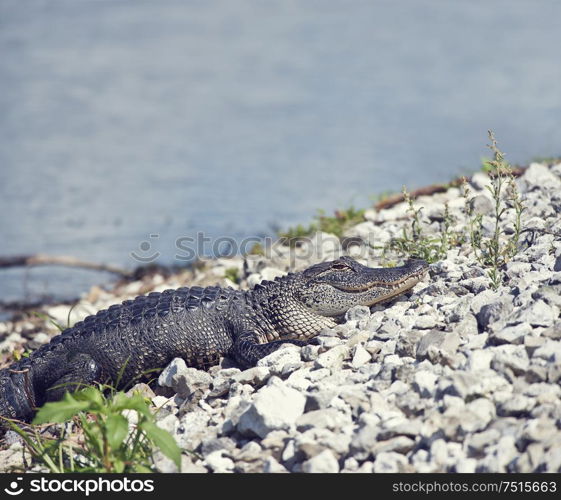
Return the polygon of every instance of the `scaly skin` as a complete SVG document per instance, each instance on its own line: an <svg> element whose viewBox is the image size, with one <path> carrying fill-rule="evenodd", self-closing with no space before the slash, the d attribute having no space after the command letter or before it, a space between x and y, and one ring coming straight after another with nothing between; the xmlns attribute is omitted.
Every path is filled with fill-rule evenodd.
<svg viewBox="0 0 561 500"><path fill-rule="evenodd" d="M335 320L355 305L369 306L403 293L420 281L429 267L425 261L411 261L401 267L376 269L363 266L347 256L337 260L318 264L298 273L293 273L273 281L265 281L248 291L210 287L206 288L194 287L150 293L98 312L66 330L26 358L0 371L0 417L29 421L37 408L46 402L60 399L66 391L97 382L109 383L119 388L128 386L146 374L163 368L175 357L183 358L188 366L204 368L217 363L222 356L232 356L242 367L248 367L286 343L301 345L325 328L335 326Z"/></svg>

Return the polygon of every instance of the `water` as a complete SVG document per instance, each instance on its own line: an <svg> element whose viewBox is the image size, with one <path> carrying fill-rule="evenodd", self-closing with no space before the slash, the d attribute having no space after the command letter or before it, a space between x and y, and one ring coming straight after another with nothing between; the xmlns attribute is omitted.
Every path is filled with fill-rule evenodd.
<svg viewBox="0 0 561 500"><path fill-rule="evenodd" d="M42 1L0 0L0 226L3 255L43 253L62 254L133 268L132 251L144 257L159 251L158 263L174 263L175 240L203 230L206 236L240 238L273 233L272 227L308 222L316 210L370 204L372 194L447 180L460 173L476 169L486 152L486 129L492 128L512 162L525 162L537 155L558 155L561 148L561 66L559 62L561 2L524 0L452 2L443 0L359 1L233 1L72 0ZM0 271L0 300L32 299L43 294L69 298L110 277L86 271L45 268Z"/></svg>

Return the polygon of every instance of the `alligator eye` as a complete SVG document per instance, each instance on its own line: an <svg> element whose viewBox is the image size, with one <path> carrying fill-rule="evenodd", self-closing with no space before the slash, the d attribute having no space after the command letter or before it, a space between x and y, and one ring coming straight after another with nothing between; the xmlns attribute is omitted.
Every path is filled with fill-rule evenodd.
<svg viewBox="0 0 561 500"><path fill-rule="evenodd" d="M330 268L337 270L350 270L350 269L347 265L343 264L335 264Z"/></svg>

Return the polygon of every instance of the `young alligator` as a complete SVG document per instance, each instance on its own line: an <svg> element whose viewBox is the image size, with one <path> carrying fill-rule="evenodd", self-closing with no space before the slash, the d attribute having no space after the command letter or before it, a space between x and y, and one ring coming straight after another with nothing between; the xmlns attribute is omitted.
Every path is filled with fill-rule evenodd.
<svg viewBox="0 0 561 500"><path fill-rule="evenodd" d="M97 382L107 382L121 388L140 378L147 372L163 368L175 357L182 357L190 367L205 367L217 363L221 356L232 356L241 366L248 367L286 343L301 345L325 328L335 326L335 319L355 305L369 306L405 292L421 280L429 267L423 260L410 261L403 266L391 268L367 268L347 256L334 261L317 264L301 272L289 274L274 281L265 281L248 291L211 287L205 288L195 287L155 292L110 307L86 318L54 338L29 356L0 371L0 416L25 421L32 419L35 409L46 402L60 399L66 391Z"/></svg>

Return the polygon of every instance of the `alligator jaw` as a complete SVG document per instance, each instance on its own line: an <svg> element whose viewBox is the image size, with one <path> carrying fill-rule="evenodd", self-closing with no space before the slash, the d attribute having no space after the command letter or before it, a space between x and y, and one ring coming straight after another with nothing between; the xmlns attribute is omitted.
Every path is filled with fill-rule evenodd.
<svg viewBox="0 0 561 500"><path fill-rule="evenodd" d="M405 277L401 280L393 283L378 283L372 286L382 290L381 295L373 298L372 302L368 303L367 306L371 306L377 303L385 301L395 297L404 293L412 288L421 281L426 273L426 268L424 270L414 274Z"/></svg>
<svg viewBox="0 0 561 500"><path fill-rule="evenodd" d="M359 303L368 307L378 303L383 302L400 295L413 288L416 284L422 280L428 270L428 264L424 261L409 261L403 266L394 268L376 269L370 269L368 273L368 278L360 286L339 288L343 292L357 297Z"/></svg>

